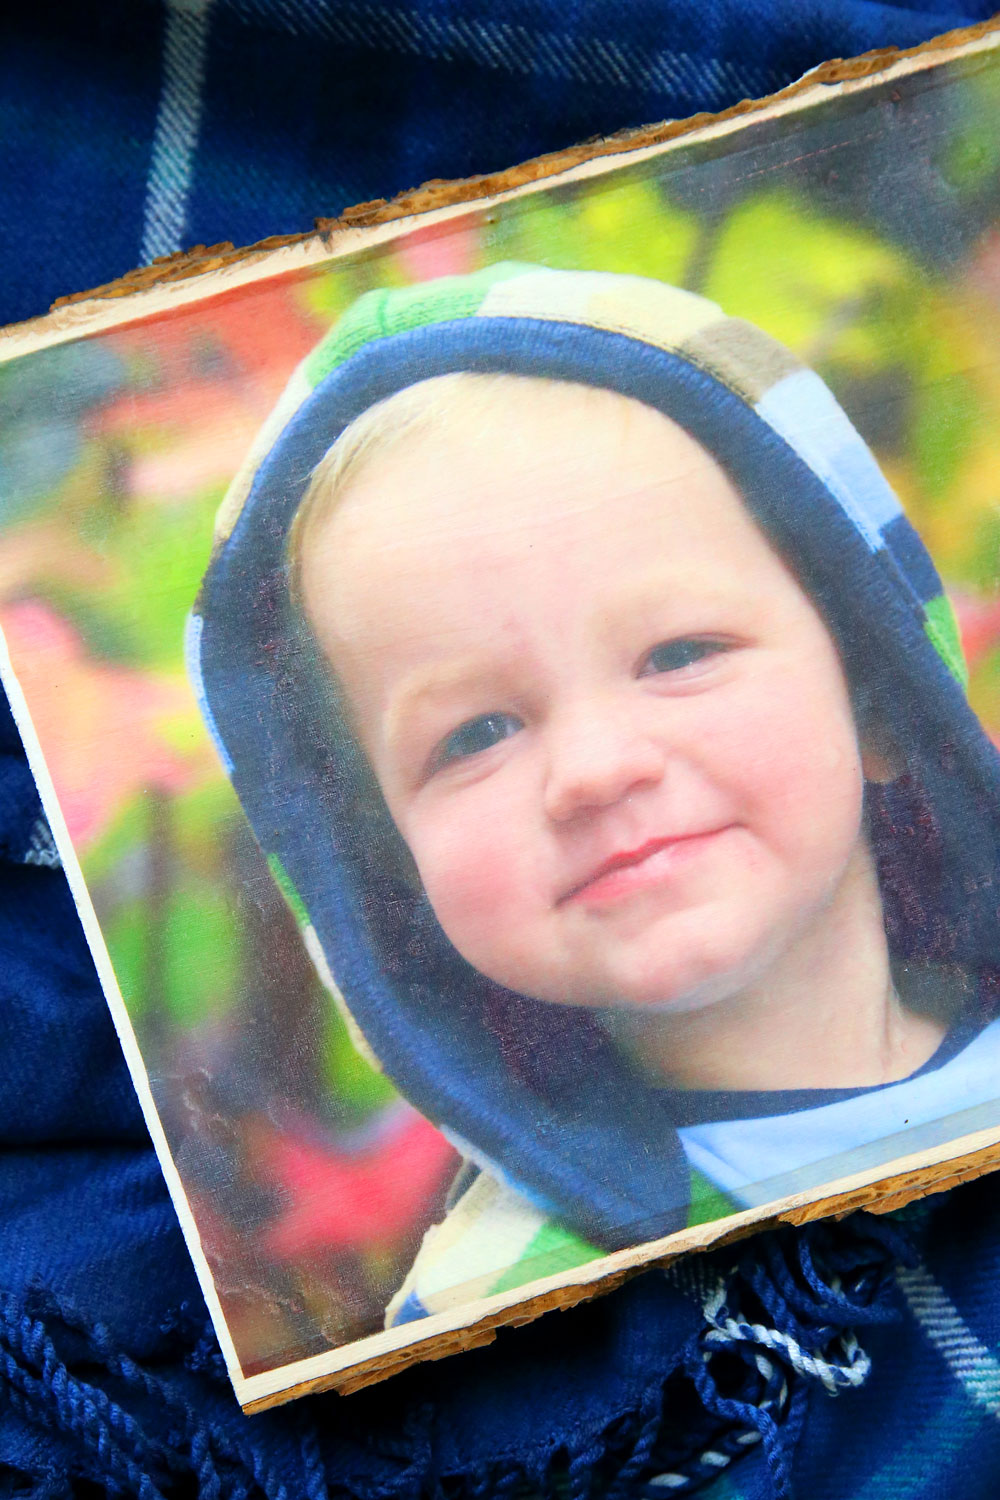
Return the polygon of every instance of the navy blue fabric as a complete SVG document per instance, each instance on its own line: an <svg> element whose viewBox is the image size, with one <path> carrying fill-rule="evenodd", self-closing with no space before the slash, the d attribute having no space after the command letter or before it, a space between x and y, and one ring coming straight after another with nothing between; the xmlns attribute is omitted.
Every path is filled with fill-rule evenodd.
<svg viewBox="0 0 1000 1500"><path fill-rule="evenodd" d="M633 0L625 6L617 0L516 0L500 9L483 0L214 0L202 45L200 125L183 222L152 253L228 239L240 245L271 234L308 231L314 218L436 178L500 170L518 160L631 126L712 109L779 88L826 59L885 46L909 47L943 31L987 18L992 1L880 4L870 0ZM41 0L36 5L6 5L0 25L0 139L5 143L2 196L4 234L0 242L0 323L44 312L53 298L107 281L140 263L168 15L183 8L149 0L105 0L100 6Z"/></svg>
<svg viewBox="0 0 1000 1500"><path fill-rule="evenodd" d="M751 1388L749 1365L694 1392L707 1327L697 1296L652 1273L593 1305L499 1337L494 1347L415 1372L353 1398L320 1397L248 1421L237 1411L61 873L22 860L33 844L39 809L15 729L0 705L0 1004L5 1065L0 1076L0 1492L56 1499L67 1495L363 1497L508 1493L558 1471L561 1494L641 1493L642 1480L667 1468L727 1497L765 1495L791 1482L801 1496L992 1497L1000 1464L1000 1308L994 1271L1000 1238L1000 1198L993 1178L938 1199L908 1226L915 1257L940 1294L932 1317L907 1281L883 1282L899 1251L857 1224L755 1240L740 1272L718 1263L745 1310L785 1323L824 1351L824 1329L855 1325L874 1362L865 1388L831 1399L821 1380L774 1354L791 1388L776 1425L786 1446L735 1446L767 1396ZM598 132L726 104L785 82L828 57L917 41L987 16L993 6L832 0L632 0L520 0L501 9L482 0L384 5L288 0L215 0L202 41L199 128L186 144L186 192L158 241L146 212L170 19L181 9L145 0L106 0L99 6L41 0L5 9L0 26L0 323L40 313L54 297L115 278L149 252L306 229L313 217L435 177L486 171ZM828 1286L854 1256L850 1298L805 1275L810 1247L826 1255ZM783 1256L816 1315L792 1314Z"/></svg>

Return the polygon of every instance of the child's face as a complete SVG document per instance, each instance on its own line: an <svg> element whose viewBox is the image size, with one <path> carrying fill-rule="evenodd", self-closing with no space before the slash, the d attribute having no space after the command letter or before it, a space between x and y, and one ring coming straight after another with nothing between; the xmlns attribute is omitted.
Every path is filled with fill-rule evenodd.
<svg viewBox="0 0 1000 1500"><path fill-rule="evenodd" d="M726 474L699 444L661 414L614 393L514 379L501 383L487 418L456 437L418 436L370 459L322 526L301 569L307 613L346 693L353 722L444 932L466 960L495 981L538 999L587 1005L690 1008L724 999L759 981L831 912L863 842L861 757L840 658L816 609L758 529Z"/></svg>

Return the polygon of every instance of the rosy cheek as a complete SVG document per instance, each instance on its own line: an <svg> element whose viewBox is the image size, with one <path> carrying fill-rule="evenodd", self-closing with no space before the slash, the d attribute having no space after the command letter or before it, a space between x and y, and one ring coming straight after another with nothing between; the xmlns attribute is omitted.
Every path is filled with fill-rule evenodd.
<svg viewBox="0 0 1000 1500"><path fill-rule="evenodd" d="M771 701L771 710L748 716L746 726L745 787L756 803L787 824L788 836L831 822L848 824L860 808L863 782L858 747L851 719L825 701L811 699L807 688L793 702L775 695Z"/></svg>
<svg viewBox="0 0 1000 1500"><path fill-rule="evenodd" d="M524 883L522 864L524 852L509 827L470 808L452 808L434 832L416 833L411 846L430 902L447 934L461 951L467 938L473 940L495 927L499 913L523 897Z"/></svg>

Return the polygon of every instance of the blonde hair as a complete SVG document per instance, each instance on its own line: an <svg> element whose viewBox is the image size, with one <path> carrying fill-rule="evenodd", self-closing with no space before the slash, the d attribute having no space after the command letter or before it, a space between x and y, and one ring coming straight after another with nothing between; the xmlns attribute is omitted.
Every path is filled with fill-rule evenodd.
<svg viewBox="0 0 1000 1500"><path fill-rule="evenodd" d="M294 601L302 608L301 563L321 526L331 517L349 487L367 465L397 448L401 443L432 432L444 438L488 412L500 386L508 386L512 382L550 386L552 381L512 374L459 371L422 380L375 403L348 424L315 467L288 534L287 554L291 569L290 585Z"/></svg>

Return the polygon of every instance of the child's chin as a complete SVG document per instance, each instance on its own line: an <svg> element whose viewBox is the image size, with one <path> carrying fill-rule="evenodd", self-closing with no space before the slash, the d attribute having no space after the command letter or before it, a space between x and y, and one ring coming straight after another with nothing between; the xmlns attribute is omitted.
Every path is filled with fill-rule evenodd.
<svg viewBox="0 0 1000 1500"><path fill-rule="evenodd" d="M528 964L494 977L509 989L547 1003L634 1013L683 1014L702 1010L730 999L760 974L761 950L767 947L756 925L732 919L723 938L715 922L691 921L681 933L674 918L626 941L613 941L582 952L564 952L551 964Z"/></svg>
<svg viewBox="0 0 1000 1500"><path fill-rule="evenodd" d="M661 989L654 992L639 991L619 992L610 996L595 997L578 1002L616 1012L667 1016L686 1014L709 1008L725 999L730 991L726 989L672 992Z"/></svg>
<svg viewBox="0 0 1000 1500"><path fill-rule="evenodd" d="M749 978L739 955L730 954L724 960L714 955L715 962L699 957L686 964L659 962L623 970L586 994L582 986L580 1004L599 1005L607 1009L654 1014L685 1014L705 1009L731 998Z"/></svg>

